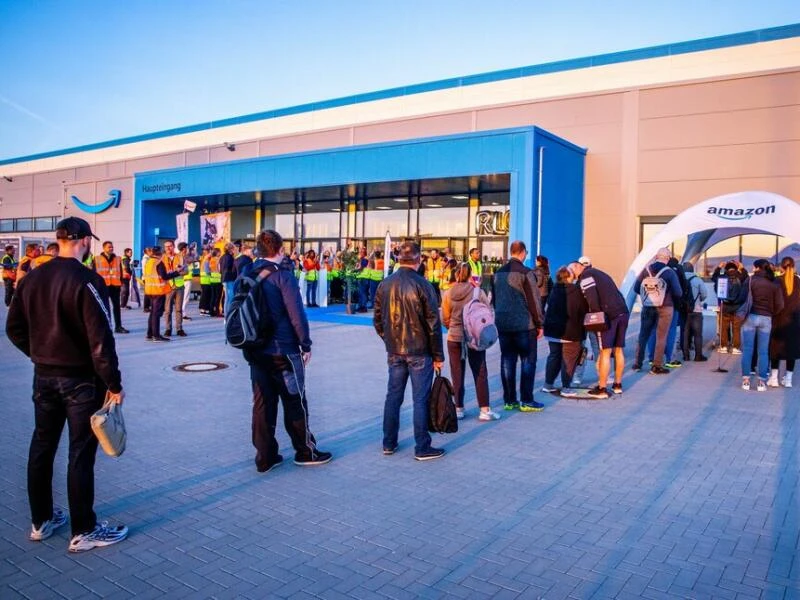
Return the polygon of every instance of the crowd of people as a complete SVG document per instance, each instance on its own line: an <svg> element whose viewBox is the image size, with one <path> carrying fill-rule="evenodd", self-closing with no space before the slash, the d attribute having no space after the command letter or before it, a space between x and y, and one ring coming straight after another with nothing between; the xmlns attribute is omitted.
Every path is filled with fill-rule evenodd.
<svg viewBox="0 0 800 600"><path fill-rule="evenodd" d="M466 366L474 379L478 421L496 421L502 415L491 408L486 350L497 338L500 350L500 372L504 410L535 414L546 407L534 397L538 339L544 338L548 345L543 392L600 399L623 393L624 352L630 310L612 278L585 256L557 268L553 282L547 257L537 255L534 268L527 267L528 250L521 240L510 243L510 259L487 279L476 248L461 262L446 251L423 254L415 241L395 243L388 256L361 248L353 264L346 266L341 251L285 255L283 238L275 231L265 230L257 237L257 253L232 243L202 249L183 243L147 248L139 265L128 248L118 257L111 242L103 242L101 255L90 255L92 232L88 222L72 216L57 223L56 242L43 252L32 244L18 263L9 248L1 262L9 306L6 330L10 341L34 362L35 429L29 452L28 489L32 523L29 539L41 542L67 522L67 512L52 505L53 462L65 421L70 431L68 498L72 531L68 551L79 552L116 543L127 537L127 526L98 522L93 508L94 460L97 444L88 419L107 400L122 404L124 396L113 334L126 334L120 315L134 301L149 313L146 339L165 342L174 332L183 338L193 265L199 270L201 314L230 317L233 299L240 303L239 281L254 281L258 291L260 328L269 333L256 345L243 347L253 389L252 432L256 471L264 473L284 464L275 435L279 404L298 466L316 466L331 462L333 455L320 449L309 427L304 371L311 358L312 343L306 309L316 307L319 278L353 278L358 282L359 308L374 308L372 323L387 352L388 377L383 419L383 455L398 452L399 416L407 382L412 381L414 458L422 462L442 457L446 450L434 447L427 427L432 379L449 362L457 419L466 418ZM781 385L791 387L795 361L800 351L800 282L790 257L782 259L779 274L767 260L757 260L750 276L739 263L721 264L713 279L725 282L719 318L722 343L718 352L742 354L742 388L749 389L751 371L758 372L757 390L778 385L779 361L787 362ZM679 349L684 360L705 361L701 320L706 298L705 286L687 262L683 266L663 248L637 279L635 289L642 299L641 323L633 369L640 370L648 351L653 375L662 375L682 364L673 354ZM590 356L596 359L597 383L589 389L579 389ZM481 332L475 332L475 314L481 314ZM297 279L306 280L305 303ZM496 330L484 345L481 333Z"/></svg>

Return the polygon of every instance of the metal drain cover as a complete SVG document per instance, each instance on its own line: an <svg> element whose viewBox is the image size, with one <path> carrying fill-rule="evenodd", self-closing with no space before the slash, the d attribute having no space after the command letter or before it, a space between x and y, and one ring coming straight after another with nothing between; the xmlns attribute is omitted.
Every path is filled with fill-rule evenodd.
<svg viewBox="0 0 800 600"><path fill-rule="evenodd" d="M173 367L173 370L180 372L187 372L191 373L200 372L206 372L226 369L230 366L224 363L216 362L195 362L193 363L184 363Z"/></svg>

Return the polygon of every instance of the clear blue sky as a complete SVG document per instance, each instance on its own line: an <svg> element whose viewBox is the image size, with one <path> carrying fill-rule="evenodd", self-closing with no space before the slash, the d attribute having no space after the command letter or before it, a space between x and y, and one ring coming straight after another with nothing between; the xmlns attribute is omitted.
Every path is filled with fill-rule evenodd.
<svg viewBox="0 0 800 600"><path fill-rule="evenodd" d="M0 159L65 148L341 96L462 75L727 34L800 22L800 0L673 0L667 3L644 0L571 1L535 0L126 0L0 0Z"/></svg>

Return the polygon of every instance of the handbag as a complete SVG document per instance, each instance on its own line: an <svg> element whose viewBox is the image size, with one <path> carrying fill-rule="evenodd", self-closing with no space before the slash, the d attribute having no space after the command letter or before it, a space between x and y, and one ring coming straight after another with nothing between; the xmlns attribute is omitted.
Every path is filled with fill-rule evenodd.
<svg viewBox="0 0 800 600"><path fill-rule="evenodd" d="M587 331L596 332L601 332L608 329L608 322L604 312L596 312L586 313L584 318L583 325Z"/></svg>
<svg viewBox="0 0 800 600"><path fill-rule="evenodd" d="M102 408L93 414L90 419L91 427L101 447L106 454L112 457L120 457L126 448L126 432L121 405L111 400L108 392Z"/></svg>

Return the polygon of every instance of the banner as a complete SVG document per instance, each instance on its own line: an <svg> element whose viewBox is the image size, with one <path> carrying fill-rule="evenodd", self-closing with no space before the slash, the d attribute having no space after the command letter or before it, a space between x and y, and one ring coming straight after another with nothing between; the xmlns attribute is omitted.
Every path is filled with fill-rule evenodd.
<svg viewBox="0 0 800 600"><path fill-rule="evenodd" d="M192 213L195 212L197 205L196 203L189 200L185 200L184 203L184 210Z"/></svg>
<svg viewBox="0 0 800 600"><path fill-rule="evenodd" d="M189 226L188 221L189 213L182 213L177 215L176 216L176 228L177 232L176 243L184 242L188 244L189 230L188 232Z"/></svg>
<svg viewBox="0 0 800 600"><path fill-rule="evenodd" d="M203 247L214 244L221 241L229 241L231 234L231 212L221 212L200 216L200 226L201 242Z"/></svg>

